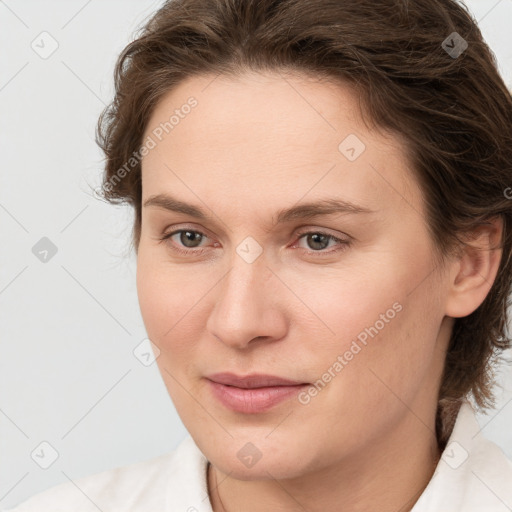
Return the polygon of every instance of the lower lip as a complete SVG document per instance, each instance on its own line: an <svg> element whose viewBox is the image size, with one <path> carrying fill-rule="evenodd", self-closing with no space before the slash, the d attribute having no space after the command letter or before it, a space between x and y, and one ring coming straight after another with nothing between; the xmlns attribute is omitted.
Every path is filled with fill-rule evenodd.
<svg viewBox="0 0 512 512"><path fill-rule="evenodd" d="M233 411L245 413L258 413L266 411L281 402L297 395L301 390L310 384L293 385L246 389L225 385L209 380L210 387L215 397L225 406Z"/></svg>

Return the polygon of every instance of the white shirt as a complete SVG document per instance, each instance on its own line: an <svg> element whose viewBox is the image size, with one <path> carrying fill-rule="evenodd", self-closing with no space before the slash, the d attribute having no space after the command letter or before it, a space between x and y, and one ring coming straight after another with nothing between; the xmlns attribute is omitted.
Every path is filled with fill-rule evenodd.
<svg viewBox="0 0 512 512"><path fill-rule="evenodd" d="M149 460L113 469L54 486L33 496L8 512L124 512L212 512L207 490L207 460L189 435L171 452ZM482 436L472 406L466 401L460 409L451 435L433 476L411 512L512 512L512 463L497 445Z"/></svg>

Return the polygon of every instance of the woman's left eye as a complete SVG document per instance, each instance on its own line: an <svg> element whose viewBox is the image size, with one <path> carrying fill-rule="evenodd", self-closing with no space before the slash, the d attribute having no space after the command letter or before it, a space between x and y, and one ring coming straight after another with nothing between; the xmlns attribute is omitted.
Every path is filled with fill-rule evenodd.
<svg viewBox="0 0 512 512"><path fill-rule="evenodd" d="M308 251L309 254L319 252L320 249L323 254L330 254L339 250L341 250L348 246L350 242L349 239L342 239L330 234L319 231L308 231L299 235L299 240L305 237L307 243L312 244L318 248L318 245L322 246L318 250ZM323 246L330 241L336 242L340 246L338 249L327 251L323 251L327 246Z"/></svg>
<svg viewBox="0 0 512 512"><path fill-rule="evenodd" d="M346 248L350 243L350 239L342 239L328 233L320 231L309 231L298 234L298 240L305 238L307 244L313 244L314 250L306 250L307 254L317 254L321 255L330 254ZM196 249L197 246L192 246L203 238L208 236L199 231L188 229L182 229L173 231L160 237L160 241L172 240L175 235L179 235L178 240L174 244L169 244L172 250L184 254L194 254L198 255L204 252L203 248ZM337 243L340 247L333 250L325 251L330 241ZM184 249L176 245L177 242L188 248Z"/></svg>

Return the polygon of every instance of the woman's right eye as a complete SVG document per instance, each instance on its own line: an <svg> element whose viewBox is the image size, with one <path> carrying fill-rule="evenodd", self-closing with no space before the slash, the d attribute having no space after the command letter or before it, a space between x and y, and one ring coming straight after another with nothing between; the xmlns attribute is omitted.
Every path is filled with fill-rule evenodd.
<svg viewBox="0 0 512 512"><path fill-rule="evenodd" d="M194 230L188 229L182 229L178 230L175 230L160 237L160 241L167 241L172 250L174 250L180 253L187 254L193 253L200 254L203 252L203 249L199 250L195 250L192 248L184 249L176 245L176 243L183 244L186 248L188 243L193 243L202 237L207 237L204 233ZM172 237L179 234L178 242L171 243Z"/></svg>

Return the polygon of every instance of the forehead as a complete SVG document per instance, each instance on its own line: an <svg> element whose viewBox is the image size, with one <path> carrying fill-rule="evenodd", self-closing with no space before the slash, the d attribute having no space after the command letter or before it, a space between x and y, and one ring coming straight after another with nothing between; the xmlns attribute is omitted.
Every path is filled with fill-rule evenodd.
<svg viewBox="0 0 512 512"><path fill-rule="evenodd" d="M419 206L421 194L413 181L404 152L403 139L370 129L362 122L358 96L350 86L319 81L306 76L249 73L236 78L211 75L190 77L166 94L155 107L143 137L153 137L157 145L142 160L143 197L178 189L188 198L212 196L212 190L220 199L230 197L232 206L242 209L257 198L265 198L265 205L324 197L326 192L338 194L344 199L365 204L371 209L403 207L403 202ZM192 98L195 102L194 108L188 108Z"/></svg>

